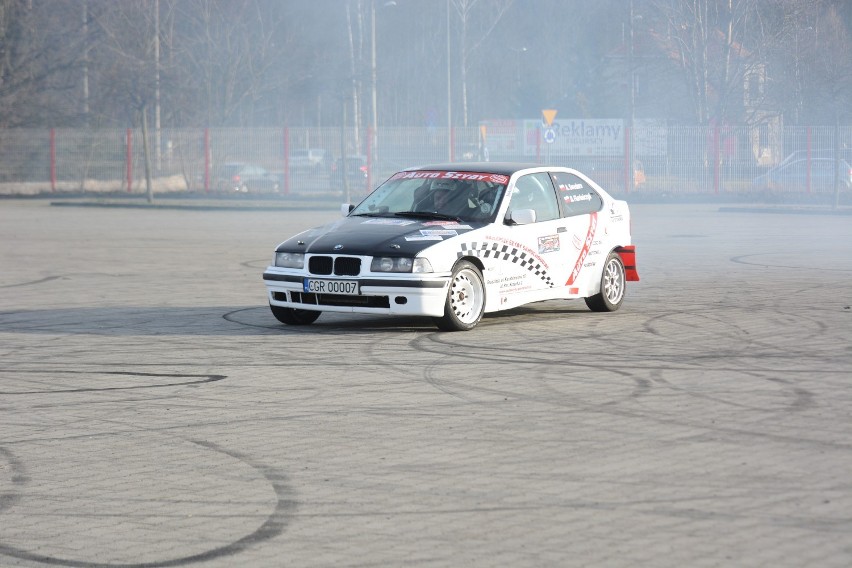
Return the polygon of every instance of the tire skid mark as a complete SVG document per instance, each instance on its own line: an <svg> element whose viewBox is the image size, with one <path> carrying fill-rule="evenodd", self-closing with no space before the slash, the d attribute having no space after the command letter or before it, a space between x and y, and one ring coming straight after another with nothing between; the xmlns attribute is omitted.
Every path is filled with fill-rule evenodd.
<svg viewBox="0 0 852 568"><path fill-rule="evenodd" d="M441 392L470 404L482 404L484 401L477 401L459 392L463 389L456 388L452 388L458 386L454 381L449 381L445 379L439 379L436 374L436 369L441 367L439 363L426 366L421 375L427 384ZM472 387L467 390L475 390Z"/></svg>
<svg viewBox="0 0 852 568"><path fill-rule="evenodd" d="M50 276L41 279L19 283L13 284L4 285L0 285L0 288L9 288L31 286L59 279L64 279L68 277L62 276Z"/></svg>
<svg viewBox="0 0 852 568"><path fill-rule="evenodd" d="M508 399L535 402L547 402L563 407L550 396L522 394L515 391L472 385L458 379L439 379L436 374L436 369L440 368L441 363L435 363L427 366L421 374L422 379L437 390L468 403L489 404L494 401L476 401L467 396L463 392L483 394ZM517 353L524 357L504 358L503 363L523 366L526 375L531 377L547 390L564 397L565 393L554 387L552 378L539 379L540 374L536 372L537 367L548 369L561 364L558 360L554 360L552 352L541 353L541 360L529 360L529 351L518 349ZM506 347L495 347L477 346L490 353L476 357L466 350L454 353L441 348L428 349L424 340L434 343L442 343L440 333L435 333L423 338L416 338L409 343L417 351L432 353L439 353L443 356L440 361L445 362L453 357L466 360L477 359L490 363L494 362L493 352L505 353ZM651 383L645 379L639 379L634 376L635 370L617 370L599 365L582 365L582 369L603 371L617 374L634 382L634 387L629 395L597 404L588 404L589 407L610 406L622 401L644 396L651 388ZM581 405L567 405L574 408ZM458 344L453 345L458 350ZM567 360L564 365L570 365ZM410 372L404 375L410 377Z"/></svg>
<svg viewBox="0 0 852 568"><path fill-rule="evenodd" d="M706 354L696 358L694 365L684 365L679 356L673 354L661 360L659 354L632 355L630 360L601 364L555 359L552 351L537 352L521 347L513 349L505 346L491 347L480 345L460 345L455 342L444 341L440 332L414 338L409 344L415 351L447 357L482 360L494 363L498 358L501 363L525 366L545 363L556 366L567 365L605 372L623 368L625 376L630 376L638 371L669 372L705 370L717 372L742 372L742 367L728 365L720 367L706 365L719 360L719 353ZM614 416L649 420L656 423L711 432L724 433L751 438L835 449L852 449L852 444L828 441L763 432L687 419L676 419L615 404L590 405L572 400L566 397L559 399L544 396L520 394L506 391L463 384L463 380L444 380L428 382L440 390L462 400L467 400L460 391L487 393L491 395L511 396L515 400L543 403L559 408L582 410ZM806 408L813 405L813 395L804 389L794 390L795 400L785 407L770 410L757 408L757 410L779 413ZM776 375L781 372L795 377L820 372L812 367L808 369L766 369ZM640 398L658 381L632 377L636 384L635 392ZM785 359L800 360L799 356L785 350L777 355ZM770 380L757 371L753 375L760 380ZM844 371L826 370L825 372L843 375ZM667 317L680 312L672 312L656 317ZM439 347L434 344L452 346L453 350L448 351L447 347ZM650 365L645 363L649 358L657 364ZM719 402L731 405L730 401L720 400ZM669 365L666 358L674 359ZM513 352L520 356L509 357ZM747 355L748 348L741 355Z"/></svg>
<svg viewBox="0 0 852 568"><path fill-rule="evenodd" d="M244 326L264 329L268 329L274 331L282 331L281 325L271 324L248 323L234 318L235 315L243 312L257 310L262 308L256 307L250 308L242 308L228 312L222 315L223 319L229 322Z"/></svg>
<svg viewBox="0 0 852 568"><path fill-rule="evenodd" d="M287 485L287 477L273 468L253 461L245 455L232 450L225 449L211 442L199 440L186 440L192 443L212 451L226 455L244 463L261 474L274 490L276 498L275 508L260 526L252 532L237 540L225 545L192 555L159 561L136 563L104 563L66 559L42 554L0 543L0 555L57 566L97 568L153 568L181 566L235 555L253 546L283 534L299 504L292 498L293 491Z"/></svg>
<svg viewBox="0 0 852 568"><path fill-rule="evenodd" d="M265 269L270 263L270 259L257 259L241 262L240 265L247 268L258 269Z"/></svg>
<svg viewBox="0 0 852 568"><path fill-rule="evenodd" d="M386 332L396 334L414 331L434 330L432 326L421 328L411 326L412 319L395 316L389 316L382 320L372 319L368 316L329 312L324 315L335 316L346 316L353 315L352 319L341 320L337 319L333 321L321 320L310 325L291 326L278 322L270 312L268 306L255 306L257 307L242 308L228 312L222 315L225 320L242 326L269 330L278 334L302 336L311 335L334 336L346 336L355 333L360 334ZM262 312L269 323L256 323L235 317L242 312Z"/></svg>
<svg viewBox="0 0 852 568"><path fill-rule="evenodd" d="M637 377L635 371L620 370L602 366L596 367L584 367L580 370L593 370L599 372L613 374L620 378L633 383L631 390L628 394L619 396L614 396L604 402L595 403L587 401L583 403L583 408L597 408L616 405L632 400L638 399L649 394L653 387L652 382L645 378ZM568 393L559 389L554 385L555 381L553 378L545 378L541 381L547 390L562 397L571 396L576 396L572 393ZM570 376L566 380L572 380L575 378ZM607 385L612 385L612 382L607 381ZM601 378L600 381L606 381L606 379ZM588 379L592 381L598 379Z"/></svg>
<svg viewBox="0 0 852 568"><path fill-rule="evenodd" d="M798 387L791 389L782 389L776 392L788 395L792 393L793 400L787 405L783 407L769 408L743 404L716 396L691 390L677 385L662 377L663 373L659 370L652 372L654 382L664 387L683 395L732 407L748 410L768 412L778 412L799 411L817 406L814 400L815 396L811 391ZM792 382L768 378L755 371L740 371L745 375L757 380L788 385Z"/></svg>
<svg viewBox="0 0 852 568"><path fill-rule="evenodd" d="M779 340L788 339L798 344L802 341L793 334L779 334L779 330L789 329L792 321L797 323L796 331L801 333L801 322L808 322L813 327L809 331L809 338L814 339L829 333L829 326L817 317L782 311L769 306L757 312L767 315L765 328L758 333L743 326L730 323L724 316L705 313L694 313L672 312L655 316L643 324L643 330L661 339L680 339L675 332L666 333L659 329L658 322L674 319L673 323L682 326L687 325L676 320L681 317L700 317L715 322L728 329L728 334L718 329L716 339L723 337L736 342L737 353L747 354L750 347L759 347L790 355L795 353L801 356L813 356L813 349L783 346L783 351ZM722 309L716 309L715 313L720 313L726 309L739 309L734 306L726 306ZM739 333L730 333L731 328Z"/></svg>
<svg viewBox="0 0 852 568"><path fill-rule="evenodd" d="M852 269L838 268L827 268L823 266L815 267L808 266L786 265L762 262L750 262L743 259L758 257L762 257L773 254L777 255L782 253L759 253L755 254L741 255L729 258L730 262L747 265L769 268L780 268L811 272L852 272Z"/></svg>
<svg viewBox="0 0 852 568"><path fill-rule="evenodd" d="M444 341L439 332L417 337L409 342L409 346L417 352L448 357L459 357L470 360L528 365L543 363L555 365L568 365L573 367L634 370L650 370L657 369L686 371L707 369L706 362L718 362L722 356L718 352L694 354L687 351L681 351L662 354L654 351L631 353L629 358L620 360L610 360L603 366L597 361L585 361L574 358L559 359L560 354L552 351L537 351L523 346L515 348L502 345L492 347L479 344L463 344L458 342ZM827 369L811 366L807 369L790 369L786 362L791 361L801 361L802 355L808 354L808 358L820 359L813 356L812 350L805 353L793 353L788 349L778 350L776 345L777 353L764 355L765 358L776 358L785 364L785 368L770 368L762 369L768 372L789 374L794 375L813 372L842 374L846 371ZM734 365L714 366L715 371L742 372L742 367ZM724 355L725 360L742 356L750 356L747 348L741 353L728 353ZM588 352L586 356L593 357L594 353ZM694 363L685 362L685 357ZM457 352L448 352L449 348Z"/></svg>
<svg viewBox="0 0 852 568"><path fill-rule="evenodd" d="M0 462L4 461L9 464L11 474L10 479L13 487L9 490L0 492L0 513L17 503L21 497L21 493L15 488L25 486L29 481L24 465L11 451L0 445Z"/></svg>
<svg viewBox="0 0 852 568"><path fill-rule="evenodd" d="M87 277L96 276L119 277L128 276L124 274L102 273L69 273L58 275L48 276L40 279L29 281L12 284L0 285L0 289L22 287L40 284L56 280L70 280L74 276L80 276Z"/></svg>
<svg viewBox="0 0 852 568"><path fill-rule="evenodd" d="M227 375L209 374L158 373L119 371L74 371L66 370L60 371L31 369L27 370L9 369L0 369L0 373L62 374L79 375L94 375L143 377L158 378L195 378L199 379L159 384L138 385L115 387L94 387L67 389L37 390L29 391L0 391L0 395L25 395L36 394L41 395L130 390L147 389L194 385L215 382L225 379Z"/></svg>

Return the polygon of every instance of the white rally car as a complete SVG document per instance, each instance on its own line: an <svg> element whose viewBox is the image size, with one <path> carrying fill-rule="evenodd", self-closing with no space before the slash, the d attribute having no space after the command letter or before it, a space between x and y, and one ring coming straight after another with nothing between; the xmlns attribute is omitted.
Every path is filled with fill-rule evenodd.
<svg viewBox="0 0 852 568"><path fill-rule="evenodd" d="M344 217L327 225L303 232L277 245L273 263L263 274L273 315L286 325L312 324L323 311L434 317L437 327L450 331L473 329L485 314L543 300L583 298L592 311L616 311L624 301L626 281L638 281L628 204L613 198L587 176L571 168L489 162L419 167L398 172L355 207L343 205Z"/></svg>

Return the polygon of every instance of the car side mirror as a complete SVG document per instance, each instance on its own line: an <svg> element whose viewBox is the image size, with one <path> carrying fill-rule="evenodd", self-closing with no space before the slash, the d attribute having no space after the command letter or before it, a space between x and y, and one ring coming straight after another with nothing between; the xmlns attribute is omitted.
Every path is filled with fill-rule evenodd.
<svg viewBox="0 0 852 568"><path fill-rule="evenodd" d="M352 204L347 203L343 203L342 205L341 203L340 211L342 216L346 216L353 210L355 206Z"/></svg>
<svg viewBox="0 0 852 568"><path fill-rule="evenodd" d="M536 214L534 209L517 209L510 212L507 218L508 224L513 224L522 225L534 223L536 222Z"/></svg>

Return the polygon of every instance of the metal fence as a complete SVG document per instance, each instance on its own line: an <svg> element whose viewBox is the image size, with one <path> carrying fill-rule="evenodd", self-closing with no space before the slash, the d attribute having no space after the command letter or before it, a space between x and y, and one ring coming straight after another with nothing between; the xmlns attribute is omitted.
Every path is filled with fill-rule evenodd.
<svg viewBox="0 0 852 568"><path fill-rule="evenodd" d="M833 194L836 178L844 192L852 185L852 127L790 127L776 130L744 127L656 127L654 131L625 129L622 150L607 153L567 152L547 142L540 127L503 128L500 142L483 127L459 128L382 128L377 131L346 128L254 128L166 129L149 133L147 159L155 192L187 192L209 194L241 192L307 196L333 194L354 198L363 195L397 170L414 165L482 160L543 163L578 167L615 194L692 195ZM146 192L146 150L140 129L16 129L0 131L0 193L76 192L87 191L142 193Z"/></svg>

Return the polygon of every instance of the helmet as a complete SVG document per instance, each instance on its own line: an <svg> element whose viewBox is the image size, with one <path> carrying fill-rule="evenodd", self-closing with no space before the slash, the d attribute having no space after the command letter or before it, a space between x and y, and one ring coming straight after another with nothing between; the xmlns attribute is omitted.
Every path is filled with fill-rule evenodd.
<svg viewBox="0 0 852 568"><path fill-rule="evenodd" d="M453 180L443 179L438 179L431 182L431 190L435 191L440 190L452 190L454 186Z"/></svg>

